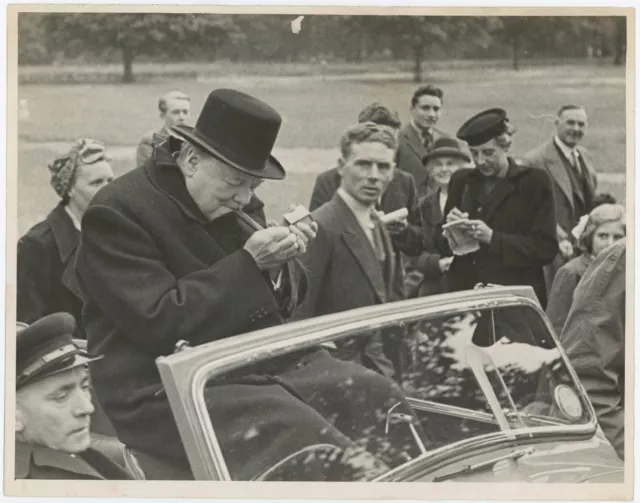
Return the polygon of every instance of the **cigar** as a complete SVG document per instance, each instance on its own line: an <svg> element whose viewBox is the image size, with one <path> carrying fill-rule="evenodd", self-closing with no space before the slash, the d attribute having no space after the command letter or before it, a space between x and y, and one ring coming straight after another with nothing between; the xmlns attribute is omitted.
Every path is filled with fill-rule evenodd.
<svg viewBox="0 0 640 503"><path fill-rule="evenodd" d="M257 231L264 229L261 225L248 215L241 210L234 210L235 213L242 222L249 226L252 230Z"/></svg>

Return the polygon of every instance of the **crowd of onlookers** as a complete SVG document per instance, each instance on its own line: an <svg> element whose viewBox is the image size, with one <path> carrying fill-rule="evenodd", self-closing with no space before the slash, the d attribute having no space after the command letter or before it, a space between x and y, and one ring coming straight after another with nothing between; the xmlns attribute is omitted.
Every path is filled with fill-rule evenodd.
<svg viewBox="0 0 640 503"><path fill-rule="evenodd" d="M270 153L280 126L280 115L265 103L235 90L212 91L194 126L190 126L190 97L180 92L169 92L158 102L162 126L140 137L134 169L114 181L108 150L101 142L83 137L49 165L51 185L61 199L57 206L18 241L17 298L18 341L16 436L27 458L34 445L85 456L89 466L57 466L54 457L44 476L26 460L16 476L114 478L123 475L88 449L88 416L93 413L85 368L91 360L92 379L106 413L104 423L92 429L113 433L136 451L165 458L177 466L186 461L166 399L159 398L155 356L171 353L179 338L196 344L276 324L386 302L470 289L479 284L531 285L592 400L604 431L622 458L623 452L624 372L624 265L625 209L610 195L597 192L597 171L581 141L589 126L584 107L563 104L556 113L554 135L529 153L513 157L515 127L505 110L493 107L468 119L454 136L437 128L444 104L444 90L429 84L418 88L409 100L410 122L402 125L397 112L380 103L369 104L339 139L340 160L316 177L309 206L311 217L279 225L268 222L255 191L263 180L281 180L286 170ZM362 342L346 340L303 361L295 377L286 373L303 395L319 371L329 369L336 376L351 373L372 402L403 401L391 384L398 372L392 341L381 335ZM79 396L75 410L69 405L68 430L53 440L46 435L47 400L54 395L70 402ZM351 445L340 439L380 427L374 418L364 417L349 431L331 426L323 439L341 448L341 462L348 464ZM274 460L319 439L299 424L298 435L274 436ZM241 414L232 401L239 392L256 401L268 400L248 386L228 391L218 386L211 400L230 415ZM240 464L242 447L231 445L239 457L228 462L237 479L251 479L265 467ZM301 405L288 397L288 412L312 422L313 401ZM399 464L398 453L369 448L383 468ZM389 379L380 381L354 371L353 362ZM90 351L102 354L103 359L90 358L78 340L86 340ZM335 409L348 407L335 398Z"/></svg>

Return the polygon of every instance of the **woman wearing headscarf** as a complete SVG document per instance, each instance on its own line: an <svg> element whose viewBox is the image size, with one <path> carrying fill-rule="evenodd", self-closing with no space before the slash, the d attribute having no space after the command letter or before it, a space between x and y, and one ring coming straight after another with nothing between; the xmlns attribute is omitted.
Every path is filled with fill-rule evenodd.
<svg viewBox="0 0 640 503"><path fill-rule="evenodd" d="M113 179L113 171L104 145L96 140L82 138L75 141L69 152L55 160L48 167L51 174L51 185L61 200L43 221L36 224L19 240L17 254L17 321L30 324L47 315L58 312L71 313L77 321L76 337L84 338L81 320L82 304L73 266L75 253L79 240L82 215L97 191Z"/></svg>
<svg viewBox="0 0 640 503"><path fill-rule="evenodd" d="M626 237L625 208L618 204L602 204L592 210L588 216L584 216L578 225L572 232L577 240L578 247L582 250L582 254L570 261L558 270L553 282L547 307L547 314L557 334L561 333L573 302L574 292L580 280L589 266L597 255L614 242Z"/></svg>

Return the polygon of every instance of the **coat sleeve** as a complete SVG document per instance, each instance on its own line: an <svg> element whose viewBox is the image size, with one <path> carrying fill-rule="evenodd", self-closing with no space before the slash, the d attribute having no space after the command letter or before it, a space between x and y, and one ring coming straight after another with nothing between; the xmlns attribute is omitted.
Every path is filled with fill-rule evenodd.
<svg viewBox="0 0 640 503"><path fill-rule="evenodd" d="M122 332L154 354L166 354L172 352L176 342L182 338L195 345L231 336L251 327L252 323L278 311L279 307L266 281L252 256L246 250L241 249L216 262L212 266L178 278L168 269L162 252L156 245L152 236L140 225L116 209L102 205L93 205L86 212L82 220L83 231L76 266L79 282L85 296Z"/></svg>
<svg viewBox="0 0 640 503"><path fill-rule="evenodd" d="M598 257L586 271L575 292L573 304L561 336L561 342L591 400L604 433L620 457L624 459L624 409L625 297L625 257L624 248L612 248L604 257Z"/></svg>
<svg viewBox="0 0 640 503"><path fill-rule="evenodd" d="M19 240L17 252L17 320L30 324L51 313L48 300L53 295L50 275L51 267L51 251L46 249L44 242L27 235Z"/></svg>
<svg viewBox="0 0 640 503"><path fill-rule="evenodd" d="M309 244L306 253L302 256L301 261L306 269L308 277L308 286L306 295L304 300L293 313L292 320L300 320L315 317L317 305L319 295L323 287L323 283L330 265L332 252L332 244L331 239L321 223L319 222L317 235Z"/></svg>
<svg viewBox="0 0 640 503"><path fill-rule="evenodd" d="M575 272L566 267L561 267L557 272L554 278L548 300L547 305L546 313L557 335L561 334L563 328L568 314L573 302L573 295L580 278Z"/></svg>
<svg viewBox="0 0 640 503"><path fill-rule="evenodd" d="M555 201L549 175L542 170L532 169L527 177L523 179L522 183L526 184L526 191L530 198L530 203L526 208L531 211L531 225L520 234L502 232L494 230L492 238L488 249L490 253L501 257L504 267L514 268L519 267L544 266L551 263L558 252L558 243L556 235L556 220Z"/></svg>

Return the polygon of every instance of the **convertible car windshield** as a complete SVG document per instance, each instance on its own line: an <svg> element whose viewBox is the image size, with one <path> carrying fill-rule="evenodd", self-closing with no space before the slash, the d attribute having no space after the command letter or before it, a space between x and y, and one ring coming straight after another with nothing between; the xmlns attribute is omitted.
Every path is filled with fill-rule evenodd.
<svg viewBox="0 0 640 503"><path fill-rule="evenodd" d="M459 308L403 317L374 318L321 331L316 325L307 339L299 339L287 346L269 347L265 340L265 350L224 372L213 370L194 393L203 401L202 387L253 379L284 386L294 399L311 400L329 425L344 429L345 420L357 425L358 416L374 415L382 420L385 428L359 431L354 443L364 451L363 472L374 466L369 473L359 474L358 479L374 479L419 459L427 459L445 450L462 449L481 439L491 443L513 442L520 438L543 437L562 428L567 435L578 426L593 422L592 413L581 388L566 364L540 312L529 304L484 306L478 309ZM365 357L358 364L369 366L394 381L406 401L378 406L347 376L336 381L326 396L301 396L282 370L283 361L311 348L318 348L336 358L350 358L364 351L378 355L374 365ZM235 419L224 414L211 414L211 430L217 439L213 447L221 465L233 458L238 462L238 452L225 451L223 435L238 435L252 447L240 456L270 457L270 432L262 429L261 414L269 415L273 410L255 410L254 421L229 428L227 423ZM314 462L312 445L304 456L268 459L266 465L279 469L276 479L289 479L301 469L300 464ZM382 471L370 460L384 458L378 454L382 448L393 450L401 461L394 464L386 462ZM275 471L267 470L262 478L267 480ZM317 455L330 455L320 447ZM201 404L213 410L216 404ZM353 431L344 433L353 438ZM411 414L405 408L408 402Z"/></svg>

